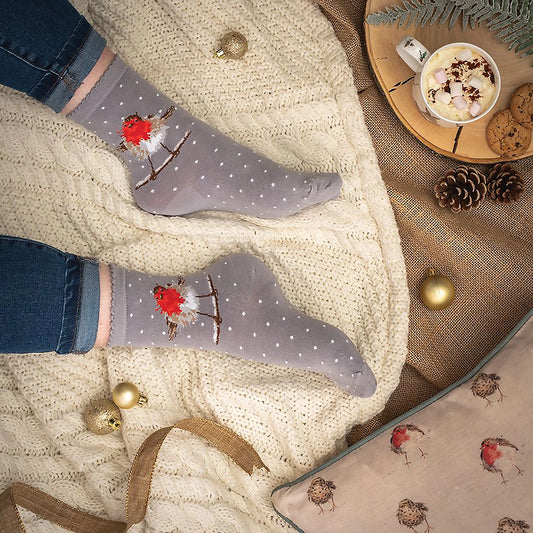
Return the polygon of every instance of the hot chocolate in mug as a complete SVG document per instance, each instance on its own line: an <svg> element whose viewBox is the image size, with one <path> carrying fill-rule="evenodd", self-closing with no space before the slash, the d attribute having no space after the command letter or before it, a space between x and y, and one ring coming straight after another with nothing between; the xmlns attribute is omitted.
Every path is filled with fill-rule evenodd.
<svg viewBox="0 0 533 533"><path fill-rule="evenodd" d="M447 44L431 53L418 41L412 37L406 35L396 47L398 54L416 74L413 83L413 97L422 114L430 121L443 127L455 127L462 126L475 122L489 113L494 106L499 96L501 88L501 80L498 68L492 57L482 49L473 44L458 42Z"/></svg>

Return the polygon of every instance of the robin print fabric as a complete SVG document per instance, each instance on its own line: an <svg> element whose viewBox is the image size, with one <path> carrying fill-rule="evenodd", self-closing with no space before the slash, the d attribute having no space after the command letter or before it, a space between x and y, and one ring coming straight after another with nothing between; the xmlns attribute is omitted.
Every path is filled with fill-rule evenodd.
<svg viewBox="0 0 533 533"><path fill-rule="evenodd" d="M533 446L530 441L533 422L533 398L530 381L533 371L533 309L503 341L470 373L451 387L347 450L321 467L293 482L277 488L272 497L277 512L300 531L327 533L391 533L395 532L438 533L528 533L533 526Z"/></svg>

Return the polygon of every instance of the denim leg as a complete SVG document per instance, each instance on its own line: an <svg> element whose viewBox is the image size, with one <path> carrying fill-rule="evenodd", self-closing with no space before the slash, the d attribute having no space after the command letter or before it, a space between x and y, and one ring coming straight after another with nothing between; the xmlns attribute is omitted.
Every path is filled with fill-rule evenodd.
<svg viewBox="0 0 533 533"><path fill-rule="evenodd" d="M94 30L83 16L79 14L67 0L0 0L0 83L25 93L40 101L57 112L61 111L96 63L106 45L105 39Z"/></svg>
<svg viewBox="0 0 533 533"><path fill-rule="evenodd" d="M28 353L57 351L57 353L86 352L94 346L98 327L100 294L98 264L94 261L61 251L38 242L14 237L0 236L0 353Z"/></svg>

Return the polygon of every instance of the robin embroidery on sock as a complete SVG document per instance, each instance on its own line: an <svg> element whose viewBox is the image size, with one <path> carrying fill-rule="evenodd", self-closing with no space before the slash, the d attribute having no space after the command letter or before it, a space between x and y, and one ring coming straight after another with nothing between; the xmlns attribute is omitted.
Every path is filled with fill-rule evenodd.
<svg viewBox="0 0 533 533"><path fill-rule="evenodd" d="M171 105L163 115L149 115L142 117L136 113L130 115L123 120L122 129L117 132L123 139L118 148L121 152L129 151L140 160L148 159L151 169L150 175L145 179L138 182L135 186L136 190L151 181L157 178L157 176L178 154L182 146L187 139L191 132L189 129L174 149L168 148L163 142L166 137L168 129L166 122L173 114L176 108ZM155 169L150 156L157 152L161 148L167 150L170 155L157 170Z"/></svg>
<svg viewBox="0 0 533 533"><path fill-rule="evenodd" d="M198 295L190 286L186 285L183 277L179 277L177 283L169 283L164 286L156 285L153 290L153 294L156 301L156 308L161 314L165 315L168 328L169 340L173 340L177 330L190 325L196 321L199 315L207 316L213 319L215 323L215 330L213 338L216 345L219 341L221 320L218 302L218 291L214 286L210 275L206 275L210 286L211 292L204 295ZM205 297L212 297L214 309L214 314L203 313L198 311L198 298L203 298Z"/></svg>

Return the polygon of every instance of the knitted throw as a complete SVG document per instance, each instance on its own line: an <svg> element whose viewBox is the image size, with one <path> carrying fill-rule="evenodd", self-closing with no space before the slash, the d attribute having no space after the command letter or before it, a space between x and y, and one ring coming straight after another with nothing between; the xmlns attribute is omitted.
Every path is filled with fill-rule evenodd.
<svg viewBox="0 0 533 533"><path fill-rule="evenodd" d="M291 168L310 171L338 171L344 180L341 198L278 221L210 212L175 218L153 216L135 207L124 168L113 151L93 135L13 90L0 90L0 232L38 240L65 250L142 271L164 274L189 273L206 266L221 255L239 251L254 253L273 270L290 302L298 308L341 329L354 341L378 378L378 391L369 399L350 398L326 378L313 373L249 362L217 353L174 349L132 349L93 350L85 355L0 355L0 491L16 480L27 482L70 504L111 519L124 520L124 500L128 469L139 445L152 432L186 417L201 416L228 426L253 445L271 472L260 470L249 476L205 440L175 429L164 443L155 469L146 519L135 531L231 532L282 531L288 528L278 519L269 502L271 489L319 465L342 447L347 429L379 412L396 386L407 349L408 294L398 232L363 117L345 54L328 23L312 0L200 0L192 3L174 0L97 0L77 5L127 63L188 110L236 140ZM132 380L149 399L147 406L123 411L123 430L104 436L91 435L85 428L81 414L90 401L110 396L115 384ZM249 39L249 51L241 61L216 60L211 56L221 36L232 29L242 32ZM23 511L28 531L55 531L59 529Z"/></svg>

